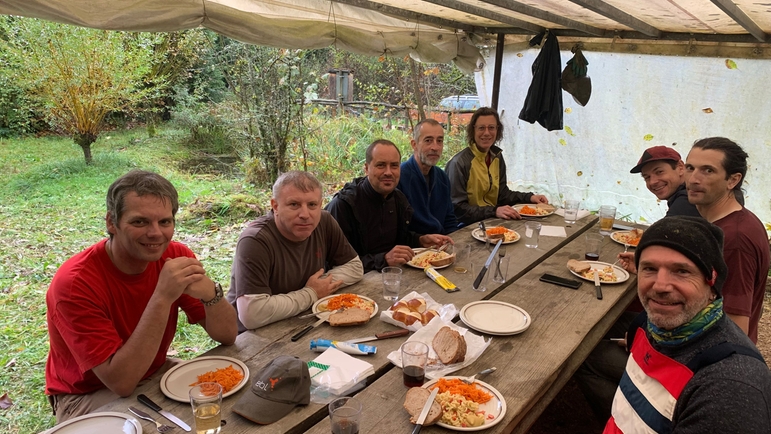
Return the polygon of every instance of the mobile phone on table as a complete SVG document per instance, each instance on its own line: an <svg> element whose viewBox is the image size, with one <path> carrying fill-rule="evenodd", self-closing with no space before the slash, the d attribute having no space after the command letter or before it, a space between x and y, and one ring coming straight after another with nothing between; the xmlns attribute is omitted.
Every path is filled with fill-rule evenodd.
<svg viewBox="0 0 771 434"><path fill-rule="evenodd" d="M541 276L539 280L541 281L558 285L574 289L577 289L581 286L582 282L557 276L550 274L546 273Z"/></svg>

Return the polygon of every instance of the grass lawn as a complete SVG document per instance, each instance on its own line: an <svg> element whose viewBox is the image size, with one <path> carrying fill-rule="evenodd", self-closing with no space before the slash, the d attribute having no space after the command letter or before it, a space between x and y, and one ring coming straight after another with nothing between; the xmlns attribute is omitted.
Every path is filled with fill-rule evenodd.
<svg viewBox="0 0 771 434"><path fill-rule="evenodd" d="M133 131L104 134L93 147L94 164L86 167L81 149L68 139L58 137L0 140L0 246L0 329L0 395L6 392L15 405L0 412L0 433L31 433L52 427L54 422L44 391L44 372L48 349L45 296L49 283L60 264L71 256L106 236L104 220L106 189L118 177L134 167L156 171L169 178L179 191L181 205L175 238L191 247L204 263L210 275L227 286L235 242L245 219L205 218L191 214L188 209L204 200L228 197L245 193L268 199L267 191L257 192L237 179L207 174L193 174L179 169L188 156L183 135L179 130L163 129L157 137L149 138L143 129ZM214 344L200 327L187 325L182 314L177 336L170 351L177 357L189 359L211 348Z"/></svg>

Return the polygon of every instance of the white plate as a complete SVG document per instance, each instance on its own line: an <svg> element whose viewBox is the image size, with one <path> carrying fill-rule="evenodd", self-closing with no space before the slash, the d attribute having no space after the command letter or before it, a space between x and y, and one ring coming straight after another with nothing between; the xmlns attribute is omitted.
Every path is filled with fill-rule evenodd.
<svg viewBox="0 0 771 434"><path fill-rule="evenodd" d="M634 248L637 246L632 244L628 244L622 241L617 237L620 235L624 235L629 234L633 231L617 231L612 233L611 233L610 237L614 242L630 247Z"/></svg>
<svg viewBox="0 0 771 434"><path fill-rule="evenodd" d="M490 401L479 405L479 410L484 410L486 415L491 414L495 416L492 420L485 418L483 425L476 427L457 427L440 422L437 423L438 426L451 430L458 431L479 431L487 429L499 423L503 418L506 412L507 408L505 400L501 393L496 389L490 385L477 379L474 384L484 391L493 395ZM424 384L423 388L429 388L440 379L435 379ZM444 376L445 379L466 378L455 376Z"/></svg>
<svg viewBox="0 0 771 434"><path fill-rule="evenodd" d="M189 403L189 392L192 386L189 386L197 381L197 376L207 372L227 367L232 365L234 369L241 371L244 376L242 381L236 386L228 392L223 394L223 398L233 395L245 385L249 382L250 376L248 367L241 361L233 358L222 356L204 356L177 365L173 367L164 374L160 382L161 391L167 397L175 401Z"/></svg>
<svg viewBox="0 0 771 434"><path fill-rule="evenodd" d="M88 414L71 419L40 434L102 434L106 433L125 434L142 434L143 430L139 421L135 418L127 414L116 412L102 412Z"/></svg>
<svg viewBox="0 0 771 434"><path fill-rule="evenodd" d="M419 255L429 250L425 248L415 248L413 249L412 249L415 255L413 259ZM453 264L454 264L454 261L449 264L441 266L431 266L435 269L443 269L448 267ZM411 267L423 270L423 267L418 266L411 263L412 262L408 262L405 264Z"/></svg>
<svg viewBox="0 0 771 434"><path fill-rule="evenodd" d="M613 265L613 270L616 277L617 281L613 282L603 281L601 279L601 284L617 284L622 283L628 280L630 276L628 272L619 266ZM612 265L612 264L604 262L594 261L581 261L588 263L592 269L602 269ZM574 275L582 279L593 283L595 281L593 279L589 279L578 273L577 273L568 267L568 270Z"/></svg>
<svg viewBox="0 0 771 434"><path fill-rule="evenodd" d="M316 314L323 312L319 308L320 305L325 305L331 298L344 294L334 294L323 298L314 303L312 307L312 312ZM368 297L358 294L354 294L362 299L370 302L374 305L374 309L370 316L370 318L374 317L378 312L379 308L377 303L372 299Z"/></svg>
<svg viewBox="0 0 771 434"><path fill-rule="evenodd" d="M485 242L486 238L484 232L480 228L476 228L471 233L472 237L480 241ZM502 245L503 244L511 244L516 242L520 240L520 235L516 231L509 229L506 230L516 233L516 238L512 241L503 241ZM488 230L494 228L495 226L491 227L487 227ZM499 240L491 240L496 243Z"/></svg>
<svg viewBox="0 0 771 434"><path fill-rule="evenodd" d="M531 323L531 317L526 311L515 305L503 302L490 300L469 303L462 308L460 312L460 318L470 327L478 331L488 334L501 336L518 334L523 332L528 329Z"/></svg>
<svg viewBox="0 0 771 434"><path fill-rule="evenodd" d="M520 205L516 205L512 207L523 216L529 217L533 217L537 218L546 217L551 215L555 213L556 208L554 206L545 204L522 204ZM524 214L520 211L524 206L528 206L532 208L541 208L549 213L535 215L533 214Z"/></svg>

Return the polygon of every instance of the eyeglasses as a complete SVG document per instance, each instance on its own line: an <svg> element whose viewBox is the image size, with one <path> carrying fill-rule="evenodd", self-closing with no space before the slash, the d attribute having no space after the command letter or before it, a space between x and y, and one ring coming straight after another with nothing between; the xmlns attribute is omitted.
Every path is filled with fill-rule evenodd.
<svg viewBox="0 0 771 434"><path fill-rule="evenodd" d="M497 126L478 126L474 129L479 132L483 132L487 130L487 131L496 132L497 130Z"/></svg>

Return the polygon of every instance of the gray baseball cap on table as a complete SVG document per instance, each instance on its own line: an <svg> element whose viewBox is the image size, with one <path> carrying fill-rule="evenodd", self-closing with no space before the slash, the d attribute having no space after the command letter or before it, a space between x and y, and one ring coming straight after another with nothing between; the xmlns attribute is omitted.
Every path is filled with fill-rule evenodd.
<svg viewBox="0 0 771 434"><path fill-rule="evenodd" d="M310 401L310 393L311 381L309 371L306 363L298 358L290 356L279 356L273 360L255 375L253 384L250 390L244 393L233 408L234 412L253 422L264 425L278 421L289 413L298 405L308 405Z"/></svg>

